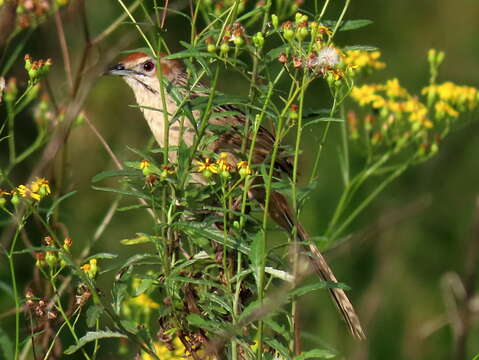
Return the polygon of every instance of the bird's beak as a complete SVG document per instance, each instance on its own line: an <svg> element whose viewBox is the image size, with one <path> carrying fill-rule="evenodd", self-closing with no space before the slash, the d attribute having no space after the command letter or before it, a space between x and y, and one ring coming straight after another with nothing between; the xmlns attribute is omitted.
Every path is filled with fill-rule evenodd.
<svg viewBox="0 0 479 360"><path fill-rule="evenodd" d="M107 71L103 74L105 75L109 75L124 76L128 75L131 71L131 70L125 68L125 66L121 63L119 63L112 67Z"/></svg>

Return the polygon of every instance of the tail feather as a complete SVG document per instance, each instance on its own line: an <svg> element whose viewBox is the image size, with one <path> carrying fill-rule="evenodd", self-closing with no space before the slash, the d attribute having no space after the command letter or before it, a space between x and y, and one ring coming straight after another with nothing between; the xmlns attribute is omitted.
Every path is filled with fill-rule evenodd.
<svg viewBox="0 0 479 360"><path fill-rule="evenodd" d="M343 289L335 288L330 288L329 290L352 335L358 339L362 340L366 338L359 319L352 304ZM286 200L281 194L274 192L271 195L269 210L270 216L282 227L289 231L293 228L294 224L290 209ZM330 267L316 245L312 243L304 247L308 253L313 254L309 258L312 266L319 277L325 281L336 283L338 282ZM296 224L299 241L306 242L309 236L300 223Z"/></svg>

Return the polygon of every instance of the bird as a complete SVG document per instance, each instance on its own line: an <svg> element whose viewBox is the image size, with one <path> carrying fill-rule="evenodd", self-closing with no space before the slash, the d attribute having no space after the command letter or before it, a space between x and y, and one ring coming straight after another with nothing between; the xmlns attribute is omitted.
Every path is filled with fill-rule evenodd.
<svg viewBox="0 0 479 360"><path fill-rule="evenodd" d="M155 139L160 146L164 146L165 134L165 127L164 108L159 77L164 77L171 86L185 89L188 83L186 68L181 60L168 58L164 53L155 58L143 52L133 52L122 59L107 71L107 74L119 76L129 85ZM314 243L308 240L310 236L299 222L294 219L293 213L285 197L278 192L272 190L268 210L271 218L289 233L296 227L297 239L303 244L303 248L308 254L308 258L314 270L322 280L332 283L337 283L338 281L323 255ZM241 110L232 105L221 105L212 109L216 114L208 119L209 124L222 126L226 130L208 146L208 150L217 153L221 152L227 154L229 162L236 163L242 159L241 150L244 136L243 132L246 116ZM347 326L353 337L362 340L366 337L358 316L351 302L343 289L336 287L330 287L329 291ZM273 148L275 141L274 135L262 125L258 131L252 158L252 165L265 163ZM178 123L170 124L168 134L168 146L179 146L181 138L188 147L193 145L196 132L195 127L187 119L182 132ZM278 156L275 166L276 173L290 175L293 170L290 159L286 156ZM249 196L255 200L264 207L266 199L264 186L251 186ZM177 101L170 92L165 91L166 109L169 114L174 114L178 107ZM184 94L191 97L208 96L208 93L198 89ZM176 151L170 151L168 156L170 161L174 161L176 157ZM193 181L205 182L198 177L193 176ZM228 110L228 115L221 117L220 113ZM247 145L251 145L251 139L247 139ZM256 185L263 181L259 178Z"/></svg>

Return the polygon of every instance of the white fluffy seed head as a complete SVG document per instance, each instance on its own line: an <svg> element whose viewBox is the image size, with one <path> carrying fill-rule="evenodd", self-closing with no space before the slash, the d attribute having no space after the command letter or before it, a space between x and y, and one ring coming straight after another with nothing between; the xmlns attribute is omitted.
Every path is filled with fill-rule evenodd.
<svg viewBox="0 0 479 360"><path fill-rule="evenodd" d="M338 51L336 48L329 46L325 46L327 47L324 47L320 50L316 59L316 66L323 67L333 68L340 64L340 56Z"/></svg>

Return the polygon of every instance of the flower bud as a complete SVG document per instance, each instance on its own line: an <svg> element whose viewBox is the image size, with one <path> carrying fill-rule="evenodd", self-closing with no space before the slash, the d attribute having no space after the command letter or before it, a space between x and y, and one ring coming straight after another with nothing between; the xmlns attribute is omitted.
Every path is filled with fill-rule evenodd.
<svg viewBox="0 0 479 360"><path fill-rule="evenodd" d="M308 35L309 35L309 31L308 31L307 27L302 25L303 26L298 27L297 31L296 32L296 39L300 41L301 41L305 40Z"/></svg>
<svg viewBox="0 0 479 360"><path fill-rule="evenodd" d="M244 38L243 40L242 36L234 36L233 41L236 46L240 46L244 44Z"/></svg>
<svg viewBox="0 0 479 360"><path fill-rule="evenodd" d="M36 260L35 265L35 266L40 267L44 267L46 265L45 258L45 253L43 252L36 252L35 255Z"/></svg>
<svg viewBox="0 0 479 360"><path fill-rule="evenodd" d="M90 271L89 275L91 278L95 278L98 272L98 270L97 259L90 259L89 263L90 265Z"/></svg>
<svg viewBox="0 0 479 360"><path fill-rule="evenodd" d="M11 202L14 207L18 206L18 204L19 204L21 200L17 193L14 193L11 198Z"/></svg>
<svg viewBox="0 0 479 360"><path fill-rule="evenodd" d="M230 48L229 44L227 42L223 42L220 47L220 53L223 55L227 56L228 52L229 52Z"/></svg>
<svg viewBox="0 0 479 360"><path fill-rule="evenodd" d="M71 237L66 237L64 240L63 245L63 249L68 252L69 252L71 247L72 247L73 241Z"/></svg>
<svg viewBox="0 0 479 360"><path fill-rule="evenodd" d="M279 22L278 16L276 14L272 14L271 16L271 20L273 28L277 30Z"/></svg>
<svg viewBox="0 0 479 360"><path fill-rule="evenodd" d="M31 59L29 54L26 54L24 58L25 62L25 68L27 72L31 70L32 64Z"/></svg>
<svg viewBox="0 0 479 360"><path fill-rule="evenodd" d="M434 64L435 62L436 57L436 53L437 53L435 49L430 49L428 52L428 57L427 55L428 61L430 64Z"/></svg>
<svg viewBox="0 0 479 360"><path fill-rule="evenodd" d="M57 264L58 263L58 259L56 253L52 251L47 251L45 258L45 261L50 268L54 268Z"/></svg>
<svg viewBox="0 0 479 360"><path fill-rule="evenodd" d="M210 53L215 53L216 51L216 45L213 43L211 43L207 45L207 51Z"/></svg>
<svg viewBox="0 0 479 360"><path fill-rule="evenodd" d="M257 32L255 36L253 38L253 44L254 44L256 48L261 49L263 47L264 43L264 38L262 33L261 32Z"/></svg>

